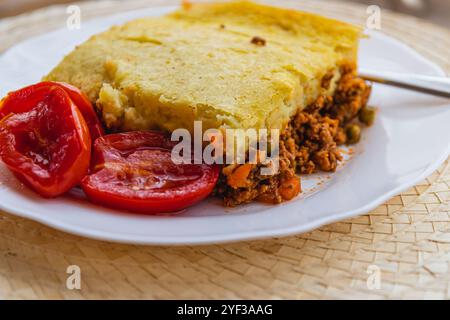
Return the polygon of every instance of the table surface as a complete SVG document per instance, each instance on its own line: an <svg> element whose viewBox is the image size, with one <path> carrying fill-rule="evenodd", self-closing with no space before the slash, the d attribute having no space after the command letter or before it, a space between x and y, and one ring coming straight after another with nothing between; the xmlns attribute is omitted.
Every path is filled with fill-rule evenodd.
<svg viewBox="0 0 450 320"><path fill-rule="evenodd" d="M176 298L180 299L215 298L244 298L249 299L288 298L450 298L450 167L447 163L420 184L393 198L368 214L322 227L309 233L283 238L219 245L188 247L137 246L102 242L67 234L28 220L5 213L0 214L0 299L53 298L57 299L126 298ZM382 31L402 40L442 67L446 72L450 72L450 32L420 20L383 11ZM21 40L65 25L65 6L57 6L0 21L0 52ZM300 2L282 0L276 2L361 24L366 18L366 7L342 2L338 3L309 0ZM151 0L133 0L125 2L98 1L80 3L84 19L148 6L166 5L175 1ZM80 266L81 274L81 290L69 290L66 286L67 268L72 265ZM377 289L369 285L371 274L379 271L381 288Z"/></svg>

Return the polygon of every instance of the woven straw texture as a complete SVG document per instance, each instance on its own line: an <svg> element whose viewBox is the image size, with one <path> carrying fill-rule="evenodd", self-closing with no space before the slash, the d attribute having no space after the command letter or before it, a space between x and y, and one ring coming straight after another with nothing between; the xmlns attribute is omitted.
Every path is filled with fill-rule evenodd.
<svg viewBox="0 0 450 320"><path fill-rule="evenodd" d="M101 242L70 235L6 213L0 213L0 299L115 299L119 298L150 299L252 298L256 299L277 298L450 298L450 166L446 164L420 184L396 197L366 215L329 225L305 234L284 238L231 244L193 247L159 247L124 245ZM450 32L414 18L398 15L382 10L382 31L404 41L450 73ZM53 6L17 17L0 20L0 52L23 39L56 28L65 26L66 6ZM276 1L281 4L317 12L363 25L367 17L366 7L341 2L311 1ZM83 19L150 6L166 5L175 1L103 1L79 3ZM66 289L67 269L68 265L78 265L81 269L81 290ZM380 268L381 284L379 289L366 285L371 268Z"/></svg>

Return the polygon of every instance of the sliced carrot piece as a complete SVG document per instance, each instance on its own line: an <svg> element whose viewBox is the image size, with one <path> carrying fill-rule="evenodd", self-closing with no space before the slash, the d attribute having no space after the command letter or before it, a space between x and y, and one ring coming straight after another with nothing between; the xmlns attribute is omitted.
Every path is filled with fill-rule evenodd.
<svg viewBox="0 0 450 320"><path fill-rule="evenodd" d="M233 188L238 188L247 186L247 179L249 175L252 168L252 164L243 164L235 169L228 177L227 180L228 185L229 185Z"/></svg>
<svg viewBox="0 0 450 320"><path fill-rule="evenodd" d="M288 179L284 180L279 188L279 192L283 199L286 200L290 200L300 193L301 189L300 180L298 177L295 176Z"/></svg>

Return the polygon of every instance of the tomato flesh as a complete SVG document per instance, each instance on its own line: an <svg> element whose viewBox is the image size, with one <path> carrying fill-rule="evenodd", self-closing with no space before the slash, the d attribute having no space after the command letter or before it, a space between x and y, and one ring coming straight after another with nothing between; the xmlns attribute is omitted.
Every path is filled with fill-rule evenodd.
<svg viewBox="0 0 450 320"><path fill-rule="evenodd" d="M179 211L196 203L207 197L213 190L217 182L220 167L203 164L174 164L171 159L171 150L174 145L166 135L160 132L147 131L149 132L130 132L103 136L94 143L93 168L93 174L84 178L81 185L88 198L93 202L105 206L141 213L149 214Z"/></svg>
<svg viewBox="0 0 450 320"><path fill-rule="evenodd" d="M33 101L34 106L29 105L21 110L22 105L18 105L14 113L9 113L0 122L0 157L10 170L22 181L41 195L45 197L54 197L64 193L79 183L88 171L91 153L91 139L88 127L81 113L72 101L66 91L59 87L50 87L40 101Z"/></svg>
<svg viewBox="0 0 450 320"><path fill-rule="evenodd" d="M79 89L66 83L45 81L21 89L10 93L0 102L0 119L12 113L17 113L29 111L45 98L47 94L52 87L58 87L64 90L68 95L68 96L80 111L89 129L93 141L104 134L104 130L90 101Z"/></svg>

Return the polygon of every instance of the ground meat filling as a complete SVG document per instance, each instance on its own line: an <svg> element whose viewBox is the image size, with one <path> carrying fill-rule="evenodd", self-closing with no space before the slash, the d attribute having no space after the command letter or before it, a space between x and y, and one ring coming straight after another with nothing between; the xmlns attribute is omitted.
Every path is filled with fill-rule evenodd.
<svg viewBox="0 0 450 320"><path fill-rule="evenodd" d="M215 192L223 198L226 206L234 206L255 200L273 203L279 203L293 198L301 191L300 180L295 173L308 174L320 171L332 172L336 170L338 163L342 158L338 146L347 143L346 127L355 118L366 105L371 91L370 85L362 79L357 77L355 66L347 65L340 68L341 76L333 96L321 96L313 103L303 110L298 112L291 120L280 136L280 169L277 175L267 176L260 174L261 165L246 164L242 165L231 165L224 167ZM326 88L330 85L331 77L328 73L322 80L322 87Z"/></svg>

